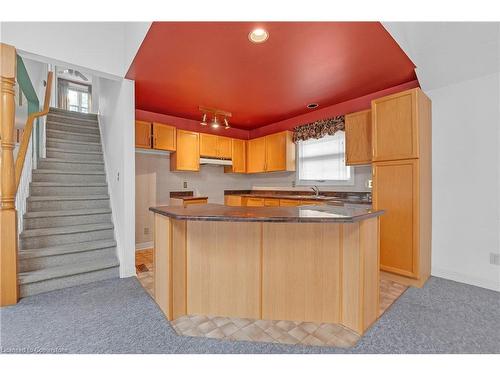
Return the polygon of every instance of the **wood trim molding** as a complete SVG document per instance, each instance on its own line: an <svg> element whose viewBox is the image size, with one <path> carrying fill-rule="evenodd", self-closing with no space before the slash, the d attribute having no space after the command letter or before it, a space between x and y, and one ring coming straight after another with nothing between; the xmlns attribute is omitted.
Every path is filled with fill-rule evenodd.
<svg viewBox="0 0 500 375"><path fill-rule="evenodd" d="M19 295L17 277L17 215L15 207L15 197L16 193L14 160L13 153L14 147L15 97L16 49L12 46L0 43L0 116L0 147L1 151L0 164L0 250L0 307L17 303Z"/></svg>

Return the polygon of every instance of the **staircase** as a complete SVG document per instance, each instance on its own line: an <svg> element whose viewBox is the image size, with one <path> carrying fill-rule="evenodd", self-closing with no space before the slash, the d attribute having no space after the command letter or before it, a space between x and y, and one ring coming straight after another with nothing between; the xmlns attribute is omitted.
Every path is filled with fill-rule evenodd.
<svg viewBox="0 0 500 375"><path fill-rule="evenodd" d="M116 245L102 151L98 121L96 114L84 114L51 108L47 117L46 134L46 157L39 160L38 167L33 171L23 228L19 240L19 281L21 297L37 294L53 290L111 278L119 277L119 264L116 254Z"/></svg>

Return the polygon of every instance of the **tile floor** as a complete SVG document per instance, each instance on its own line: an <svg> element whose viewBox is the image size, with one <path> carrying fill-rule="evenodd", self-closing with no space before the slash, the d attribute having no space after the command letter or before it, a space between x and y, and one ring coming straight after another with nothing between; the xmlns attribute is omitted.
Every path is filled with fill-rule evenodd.
<svg viewBox="0 0 500 375"><path fill-rule="evenodd" d="M177 333L181 335L237 340L321 346L344 347L351 347L360 339L359 335L340 325L334 324L320 324L305 322L257 320L195 315L187 315L179 318L171 322ZM141 284L152 297L154 297L153 256L152 249L136 251L136 263L137 277ZM398 283L381 277L380 282L380 316L384 313L391 304L403 294L407 287Z"/></svg>

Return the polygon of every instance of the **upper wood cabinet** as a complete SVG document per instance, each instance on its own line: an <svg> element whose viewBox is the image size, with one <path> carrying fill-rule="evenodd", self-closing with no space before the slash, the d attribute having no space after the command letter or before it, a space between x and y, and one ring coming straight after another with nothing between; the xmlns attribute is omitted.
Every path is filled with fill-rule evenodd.
<svg viewBox="0 0 500 375"><path fill-rule="evenodd" d="M219 157L225 159L232 159L232 139L227 137L218 136L217 140L218 156Z"/></svg>
<svg viewBox="0 0 500 375"><path fill-rule="evenodd" d="M232 155L232 149L231 138L214 135L210 134L200 133L200 156L203 157L221 158L226 159L231 159Z"/></svg>
<svg viewBox="0 0 500 375"><path fill-rule="evenodd" d="M418 135L419 115L421 110L425 110L422 106L423 94L420 89L412 89L384 97L372 101L372 136L373 150L372 161L399 160L419 157L418 144L419 144Z"/></svg>
<svg viewBox="0 0 500 375"><path fill-rule="evenodd" d="M219 138L215 135L210 134L200 133L200 156L205 157L217 157L217 138Z"/></svg>
<svg viewBox="0 0 500 375"><path fill-rule="evenodd" d="M135 121L135 145L136 147L145 148L151 148L151 123L142 121Z"/></svg>
<svg viewBox="0 0 500 375"><path fill-rule="evenodd" d="M177 128L176 137L176 152L171 155L170 160L170 169L173 171L199 171L200 165L199 157L200 153L199 149L200 143L199 139L200 137L200 133L178 129Z"/></svg>
<svg viewBox="0 0 500 375"><path fill-rule="evenodd" d="M254 139L248 141L247 160L247 173L271 172L278 171L295 171L295 145L292 140L292 132L288 131L282 132Z"/></svg>
<svg viewBox="0 0 500 375"><path fill-rule="evenodd" d="M372 159L372 141L371 110L367 110L345 115L345 134L346 144L345 148L346 156L346 165L357 165L370 164Z"/></svg>
<svg viewBox="0 0 500 375"><path fill-rule="evenodd" d="M266 171L266 140L265 136L260 138L252 139L247 142L247 173L257 173Z"/></svg>
<svg viewBox="0 0 500 375"><path fill-rule="evenodd" d="M168 125L154 122L153 125L153 148L159 150L176 151L176 127Z"/></svg>
<svg viewBox="0 0 500 375"><path fill-rule="evenodd" d="M232 147L232 166L224 166L224 172L229 173L246 173L246 151L247 141L239 139L232 139L231 145Z"/></svg>

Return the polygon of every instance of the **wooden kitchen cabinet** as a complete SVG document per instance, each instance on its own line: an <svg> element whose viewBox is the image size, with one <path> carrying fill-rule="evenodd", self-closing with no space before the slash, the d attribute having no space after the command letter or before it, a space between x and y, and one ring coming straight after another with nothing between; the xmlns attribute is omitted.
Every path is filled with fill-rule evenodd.
<svg viewBox="0 0 500 375"><path fill-rule="evenodd" d="M247 206L264 206L264 199L262 198L256 198L248 197L244 199L244 205Z"/></svg>
<svg viewBox="0 0 500 375"><path fill-rule="evenodd" d="M173 171L199 171L200 167L199 156L200 155L199 148L200 144L199 139L200 133L178 129L177 128L176 137L176 152L171 155L170 160L170 169Z"/></svg>
<svg viewBox="0 0 500 375"><path fill-rule="evenodd" d="M427 117L427 111L430 111L430 106L427 105L428 99L420 89L411 89L381 98L372 101L372 140L373 150L372 161L378 161L397 160L415 158L419 158L419 128L422 117Z"/></svg>
<svg viewBox="0 0 500 375"><path fill-rule="evenodd" d="M268 207L279 206L280 204L280 203L279 199L270 198L266 198L265 200L264 198L264 206Z"/></svg>
<svg viewBox="0 0 500 375"><path fill-rule="evenodd" d="M247 146L247 173L257 173L266 171L266 138L264 137L253 139L248 141Z"/></svg>
<svg viewBox="0 0 500 375"><path fill-rule="evenodd" d="M398 161L380 162L373 166L373 207L382 208L387 212L380 219L380 230L381 234L380 245L381 249L380 253L381 269L385 271L393 272L410 277L415 277L418 272L418 231L415 225L418 221L418 160L410 159Z"/></svg>
<svg viewBox="0 0 500 375"><path fill-rule="evenodd" d="M300 200L284 199L280 199L280 206L297 206L301 205L301 201Z"/></svg>
<svg viewBox="0 0 500 375"><path fill-rule="evenodd" d="M372 155L372 141L371 110L367 110L345 115L345 136L346 144L345 148L346 158L346 165L362 165L371 163Z"/></svg>
<svg viewBox="0 0 500 375"><path fill-rule="evenodd" d="M276 171L295 171L295 145L292 139L292 132L288 131L282 132L254 139L248 141L247 158L247 173L273 172Z"/></svg>
<svg viewBox="0 0 500 375"><path fill-rule="evenodd" d="M231 159L232 155L232 149L231 138L214 135L210 134L200 133L200 156L203 157L219 158L226 159Z"/></svg>
<svg viewBox="0 0 500 375"><path fill-rule="evenodd" d="M135 121L135 147L144 148L151 148L151 123L143 121Z"/></svg>
<svg viewBox="0 0 500 375"><path fill-rule="evenodd" d="M423 92L417 88L372 101L372 137L374 148L374 155L372 167L373 181L372 195L373 209L386 211L380 218L380 258L381 270L387 272L392 280L408 285L421 287L430 276L431 263L432 207L432 179L431 102ZM390 158L393 160L380 160Z"/></svg>
<svg viewBox="0 0 500 375"><path fill-rule="evenodd" d="M232 166L224 166L224 173L246 173L247 169L246 168L246 157L247 141L239 139L232 139L231 142L232 152L231 150L232 158Z"/></svg>
<svg viewBox="0 0 500 375"><path fill-rule="evenodd" d="M238 195L225 195L224 200L224 204L227 206L242 206L243 204L243 197Z"/></svg>
<svg viewBox="0 0 500 375"><path fill-rule="evenodd" d="M222 158L223 159L232 159L232 139L227 137L218 136L217 141L218 153L218 157Z"/></svg>
<svg viewBox="0 0 500 375"><path fill-rule="evenodd" d="M277 133L266 136L266 172L281 171L295 171L295 145L292 139L292 132L288 131Z"/></svg>
<svg viewBox="0 0 500 375"><path fill-rule="evenodd" d="M211 157L215 158L218 157L217 150L217 136L215 135L210 134L200 133L200 156L203 157Z"/></svg>
<svg viewBox="0 0 500 375"><path fill-rule="evenodd" d="M154 149L170 151L176 151L176 128L173 126L154 122L153 125L153 147Z"/></svg>

